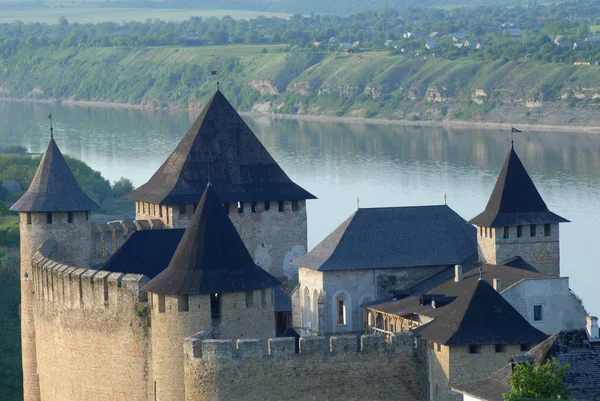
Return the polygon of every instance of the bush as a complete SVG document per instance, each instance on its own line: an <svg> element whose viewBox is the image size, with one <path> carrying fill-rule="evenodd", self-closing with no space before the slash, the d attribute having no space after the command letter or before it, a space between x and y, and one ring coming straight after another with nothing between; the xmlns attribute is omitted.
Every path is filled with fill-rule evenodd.
<svg viewBox="0 0 600 401"><path fill-rule="evenodd" d="M125 177L121 177L118 181L114 182L111 189L111 194L113 198L120 198L134 190L134 187L131 181Z"/></svg>

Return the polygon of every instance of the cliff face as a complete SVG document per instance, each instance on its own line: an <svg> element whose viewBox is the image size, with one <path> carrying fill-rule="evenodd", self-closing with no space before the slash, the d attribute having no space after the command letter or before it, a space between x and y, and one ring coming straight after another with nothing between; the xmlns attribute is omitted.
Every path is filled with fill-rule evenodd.
<svg viewBox="0 0 600 401"><path fill-rule="evenodd" d="M491 61L466 58L450 60L431 57L418 59L381 52L346 54L277 52L257 53L249 49L234 56L221 57L221 87L239 110L275 113L419 120L466 120L525 123L595 125L600 122L595 112L600 96L600 69L596 66L545 63L528 59L506 61ZM118 102L153 107L199 108L214 90L215 80L210 73L216 59L203 48L160 48L130 49L111 48L18 53L4 61L8 68L0 72L0 97ZM23 58L30 59L30 63L22 63Z"/></svg>

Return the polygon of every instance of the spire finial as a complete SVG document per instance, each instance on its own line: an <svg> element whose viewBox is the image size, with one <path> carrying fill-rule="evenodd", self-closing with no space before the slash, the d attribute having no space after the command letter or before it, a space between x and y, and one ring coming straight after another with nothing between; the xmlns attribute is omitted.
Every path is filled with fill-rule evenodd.
<svg viewBox="0 0 600 401"><path fill-rule="evenodd" d="M357 209L360 209L360 198L357 196L356 200L357 204Z"/></svg>
<svg viewBox="0 0 600 401"><path fill-rule="evenodd" d="M444 193L444 205L447 205L447 193Z"/></svg>
<svg viewBox="0 0 600 401"><path fill-rule="evenodd" d="M522 131L517 129L513 127L511 127L511 149L514 149L514 133L521 133Z"/></svg>
<svg viewBox="0 0 600 401"><path fill-rule="evenodd" d="M216 76L217 84L217 91L221 90L220 89L219 73L219 69L216 69L211 71L211 76Z"/></svg>
<svg viewBox="0 0 600 401"><path fill-rule="evenodd" d="M53 131L52 116L50 113L48 117L50 121L50 136L52 140L53 138Z"/></svg>
<svg viewBox="0 0 600 401"><path fill-rule="evenodd" d="M479 278L480 281L483 280L483 268L481 265L479 268L480 277Z"/></svg>

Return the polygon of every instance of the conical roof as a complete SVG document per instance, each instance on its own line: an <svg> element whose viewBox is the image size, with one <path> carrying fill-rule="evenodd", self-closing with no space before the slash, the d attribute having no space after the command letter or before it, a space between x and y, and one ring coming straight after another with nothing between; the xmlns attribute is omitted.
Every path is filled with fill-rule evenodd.
<svg viewBox="0 0 600 401"><path fill-rule="evenodd" d="M77 211L86 211L97 209L98 205L83 192L66 162L54 139L50 139L47 149L40 163L28 190L9 210L23 212L54 212Z"/></svg>
<svg viewBox="0 0 600 401"><path fill-rule="evenodd" d="M125 198L157 204L178 204L198 202L208 182L213 184L222 201L301 200L316 198L293 182L280 167L220 91L217 91L173 152L147 183L128 194Z"/></svg>
<svg viewBox="0 0 600 401"><path fill-rule="evenodd" d="M279 281L254 263L243 242L232 223L226 214L213 186L209 184L204 192L196 211L177 248L170 263L166 269L143 287L145 291L168 295L242 292L274 287L278 285Z"/></svg>
<svg viewBox="0 0 600 401"><path fill-rule="evenodd" d="M489 227L559 223L569 221L553 213L549 210L515 151L513 147L511 147L493 191L485 210L469 222L478 226Z"/></svg>

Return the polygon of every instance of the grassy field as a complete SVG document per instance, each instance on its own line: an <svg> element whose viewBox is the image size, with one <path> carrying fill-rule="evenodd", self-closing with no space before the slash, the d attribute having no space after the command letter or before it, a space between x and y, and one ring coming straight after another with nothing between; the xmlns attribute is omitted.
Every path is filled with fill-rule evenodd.
<svg viewBox="0 0 600 401"><path fill-rule="evenodd" d="M93 23L109 21L115 22L132 21L144 21L149 18L158 19L166 21L179 21L186 20L192 17L220 17L229 16L235 19L249 19L259 16L288 18L289 14L239 10L213 10L179 9L131 8L103 8L91 6L59 7L35 8L27 8L3 7L3 0L0 0L0 23L9 23L16 20L20 20L29 23L37 22L50 23L56 23L59 17L64 17L71 22L88 23Z"/></svg>

